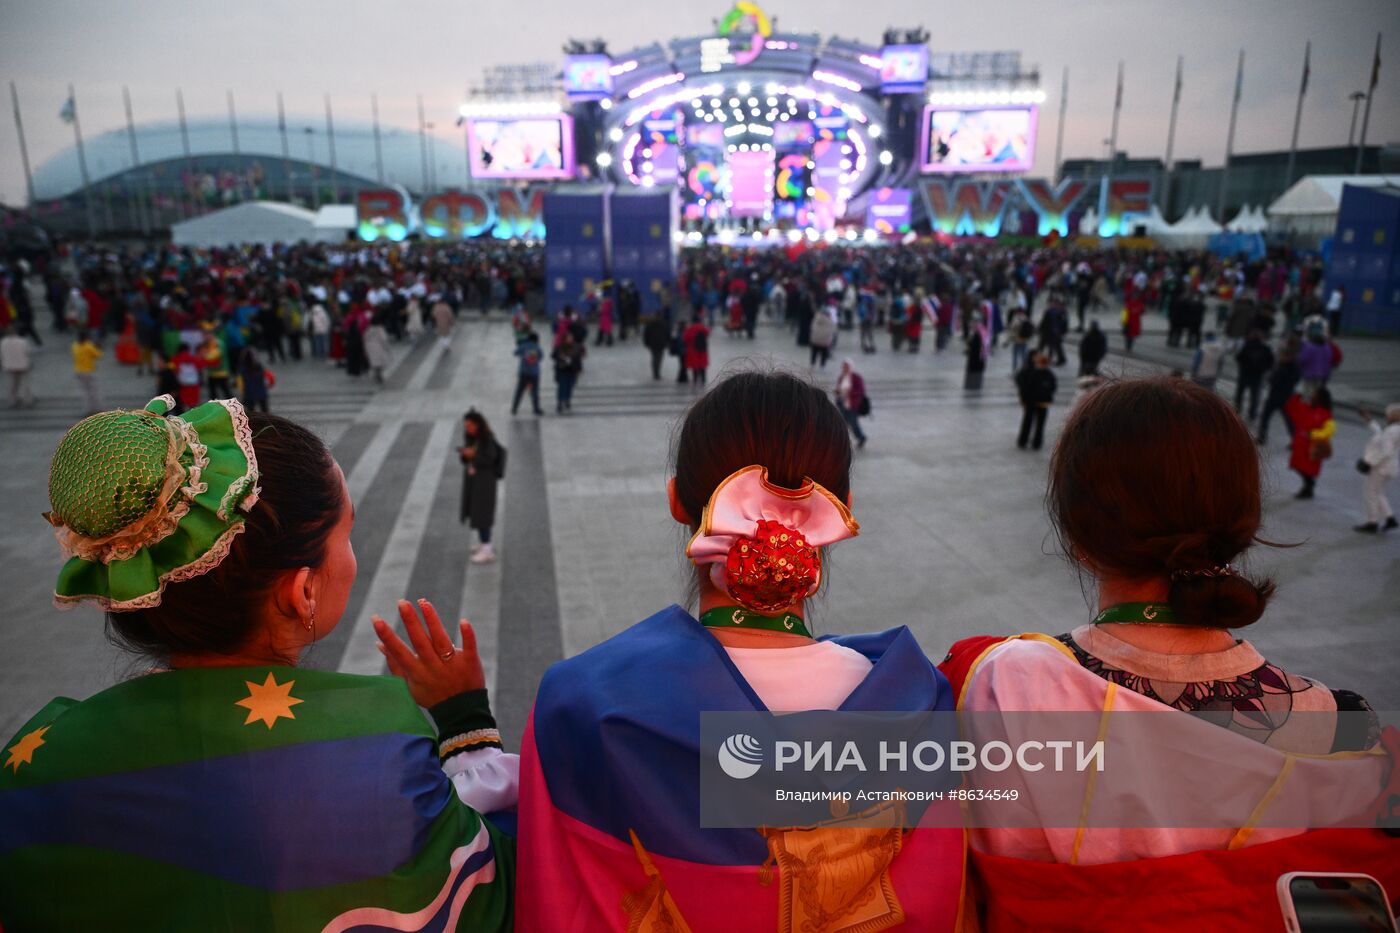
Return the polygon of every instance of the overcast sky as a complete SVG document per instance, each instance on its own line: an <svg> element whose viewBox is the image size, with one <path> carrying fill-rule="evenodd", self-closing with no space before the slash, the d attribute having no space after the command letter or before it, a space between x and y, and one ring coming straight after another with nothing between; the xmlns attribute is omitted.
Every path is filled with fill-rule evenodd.
<svg viewBox="0 0 1400 933"><path fill-rule="evenodd" d="M0 74L18 85L31 161L35 166L73 142L72 130L57 117L70 81L75 84L85 135L124 126L120 88L129 85L138 122L175 118L174 88L183 88L188 115L225 116L225 90L234 90L240 115L274 115L276 90L283 90L289 115L322 119L322 93L331 92L338 120L369 119L369 94L379 92L382 123L416 127L416 93L423 93L429 120L448 128L467 86L489 65L558 60L562 43L570 37L604 37L615 54L652 41L711 32L727 0L641 2L382 0L237 0L0 0ZM1034 0L769 0L764 6L782 28L878 42L886 26L925 26L933 52L1020 49L1026 65L1039 65L1046 93L1035 171L1051 174L1062 67L1070 71L1064 157L1103 155L1110 128L1116 65L1125 59L1127 75L1118 147L1135 155L1160 156L1164 150L1176 55L1185 54L1186 72L1176 144L1176 158L1222 161L1237 53L1247 52L1236 152L1288 147L1305 41L1313 43L1312 76L1302 122L1300 146L1344 145L1352 113L1348 95L1368 83L1376 32L1387 33L1368 141L1400 141L1400 0L1085 0L1057 4ZM24 187L13 118L0 119L0 201L22 203Z"/></svg>

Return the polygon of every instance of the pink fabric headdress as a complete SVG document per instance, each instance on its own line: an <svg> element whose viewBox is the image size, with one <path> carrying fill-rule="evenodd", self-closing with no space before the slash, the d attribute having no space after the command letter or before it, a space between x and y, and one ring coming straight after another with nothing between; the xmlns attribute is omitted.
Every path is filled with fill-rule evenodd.
<svg viewBox="0 0 1400 933"><path fill-rule="evenodd" d="M695 565L711 565L710 576L715 586L745 608L760 612L776 612L816 592L821 580L821 547L858 535L859 527L846 505L820 485L807 478L797 490L770 484L766 468L754 465L736 471L719 484L705 508L699 528L685 551Z"/></svg>

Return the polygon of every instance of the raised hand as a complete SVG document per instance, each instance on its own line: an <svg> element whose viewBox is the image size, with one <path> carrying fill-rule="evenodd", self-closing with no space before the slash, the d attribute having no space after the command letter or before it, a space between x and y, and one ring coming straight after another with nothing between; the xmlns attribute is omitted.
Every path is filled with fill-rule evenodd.
<svg viewBox="0 0 1400 933"><path fill-rule="evenodd" d="M386 657L390 671L406 681L411 695L420 706L430 708L454 696L485 687L485 678L472 625L464 618L460 622L462 648L455 648L433 605L427 599L419 599L416 607L404 599L398 602L399 614L412 647L405 644L386 621L377 615L371 618L379 641L378 649Z"/></svg>

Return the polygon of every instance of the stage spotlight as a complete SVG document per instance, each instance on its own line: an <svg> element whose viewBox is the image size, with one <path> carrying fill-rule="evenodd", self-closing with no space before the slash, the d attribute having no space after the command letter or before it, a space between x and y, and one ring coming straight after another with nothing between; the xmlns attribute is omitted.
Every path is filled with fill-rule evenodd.
<svg viewBox="0 0 1400 933"><path fill-rule="evenodd" d="M609 98L604 98L599 101L599 105L602 110L606 111L612 109L613 101Z"/></svg>
<svg viewBox="0 0 1400 933"><path fill-rule="evenodd" d="M881 134L882 131L880 125L872 124L868 129L868 135L872 138L878 138Z"/></svg>
<svg viewBox="0 0 1400 933"><path fill-rule="evenodd" d="M736 88L739 94L744 95L748 94L752 88L748 82L740 82Z"/></svg>
<svg viewBox="0 0 1400 933"><path fill-rule="evenodd" d="M740 106L740 102L739 98L735 97L730 99L728 104L732 107L736 107Z"/></svg>
<svg viewBox="0 0 1400 933"><path fill-rule="evenodd" d="M771 107L776 106L778 102L776 97L769 96L766 101L767 105Z"/></svg>
<svg viewBox="0 0 1400 933"><path fill-rule="evenodd" d="M614 127L609 132L609 139L614 142L617 142L622 140L624 133L620 127Z"/></svg>
<svg viewBox="0 0 1400 933"><path fill-rule="evenodd" d="M879 156L879 161L881 165L885 165L887 166L891 164L893 160L893 155L891 151L887 150L882 150Z"/></svg>
<svg viewBox="0 0 1400 933"><path fill-rule="evenodd" d="M595 161L598 167L604 169L608 168L613 163L613 156L607 151L597 154Z"/></svg>
<svg viewBox="0 0 1400 933"><path fill-rule="evenodd" d="M696 98L691 101L692 108L699 109L702 107L702 102L700 98Z"/></svg>
<svg viewBox="0 0 1400 933"><path fill-rule="evenodd" d="M816 109L808 109L808 119L815 119L817 115Z"/></svg>
<svg viewBox="0 0 1400 933"><path fill-rule="evenodd" d="M717 98L712 98L710 101L710 107L717 108L721 106L721 101Z"/></svg>

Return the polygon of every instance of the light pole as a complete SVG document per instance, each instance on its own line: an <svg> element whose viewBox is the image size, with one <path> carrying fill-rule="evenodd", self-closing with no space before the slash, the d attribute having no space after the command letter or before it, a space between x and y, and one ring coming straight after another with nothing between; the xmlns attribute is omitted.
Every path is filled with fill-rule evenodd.
<svg viewBox="0 0 1400 933"><path fill-rule="evenodd" d="M1355 143L1355 134L1360 104L1367 96L1365 92L1358 90L1349 95L1348 99L1353 102L1353 110L1350 127L1348 141L1348 147L1352 147Z"/></svg>
<svg viewBox="0 0 1400 933"><path fill-rule="evenodd" d="M308 148L308 168L310 177L311 201L315 208L320 208L320 192L318 186L318 173L315 156L314 143L314 129L306 125L304 132Z"/></svg>

